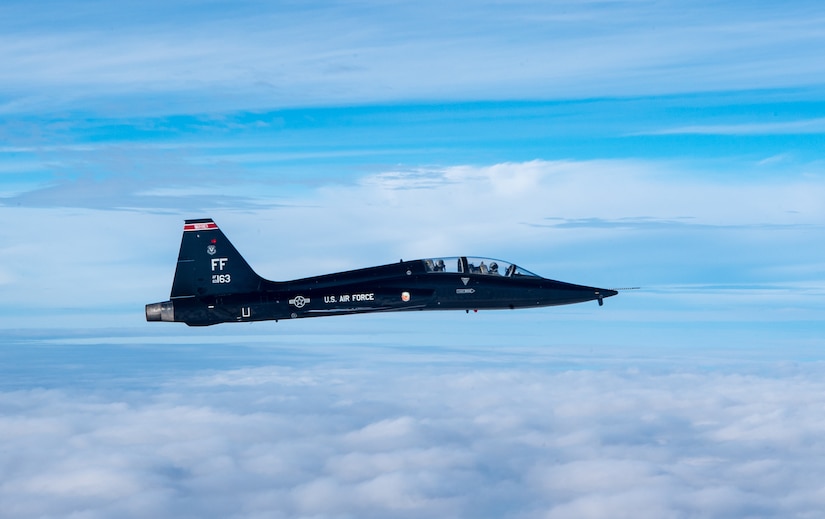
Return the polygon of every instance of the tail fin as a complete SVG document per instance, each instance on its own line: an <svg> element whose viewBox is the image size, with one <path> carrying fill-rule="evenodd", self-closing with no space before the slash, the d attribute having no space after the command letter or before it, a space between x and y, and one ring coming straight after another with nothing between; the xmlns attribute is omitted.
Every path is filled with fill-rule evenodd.
<svg viewBox="0 0 825 519"><path fill-rule="evenodd" d="M211 219L201 219L185 220L180 250L171 293L171 298L218 296L256 291L261 288L262 278L256 274L219 228L215 222Z"/></svg>

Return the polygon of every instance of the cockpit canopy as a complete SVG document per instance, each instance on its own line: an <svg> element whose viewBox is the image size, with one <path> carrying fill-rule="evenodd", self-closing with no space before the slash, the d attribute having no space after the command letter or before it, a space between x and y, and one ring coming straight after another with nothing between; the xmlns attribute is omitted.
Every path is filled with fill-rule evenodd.
<svg viewBox="0 0 825 519"><path fill-rule="evenodd" d="M508 262L490 258L468 257L463 256L461 257L449 257L428 259L422 260L424 261L427 272L439 273L440 272L463 273L494 275L509 277L541 277L514 264Z"/></svg>

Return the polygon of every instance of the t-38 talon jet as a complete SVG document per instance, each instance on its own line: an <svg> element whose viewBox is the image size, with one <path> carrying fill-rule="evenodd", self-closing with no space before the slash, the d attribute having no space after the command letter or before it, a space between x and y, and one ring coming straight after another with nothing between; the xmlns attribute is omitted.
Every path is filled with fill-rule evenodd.
<svg viewBox="0 0 825 519"><path fill-rule="evenodd" d="M192 326L203 326L226 322L258 321L388 311L508 309L562 305L596 300L601 306L604 298L616 295L618 291L566 283L543 278L511 263L485 258L458 257L421 259L283 282L269 281L256 274L212 219L186 220L169 302L146 304L146 321L182 322Z"/></svg>

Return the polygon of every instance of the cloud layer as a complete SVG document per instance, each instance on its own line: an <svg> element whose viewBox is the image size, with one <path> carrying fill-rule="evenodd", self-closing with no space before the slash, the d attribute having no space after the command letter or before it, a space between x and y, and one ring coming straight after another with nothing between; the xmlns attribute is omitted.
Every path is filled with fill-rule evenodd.
<svg viewBox="0 0 825 519"><path fill-rule="evenodd" d="M604 349L575 353L584 366L568 371L557 366L573 351L557 346L534 349L501 343L481 356L466 345L462 350L401 348L391 343L360 347L278 341L258 343L275 363L256 367L140 377L130 382L131 390L114 390L108 382L72 388L4 390L0 395L0 432L5 442L0 454L0 491L5 513L15 517L299 517L637 517L640 512L656 517L815 516L825 505L822 432L823 375L820 363L790 365L763 363L755 373L741 364L706 371L689 355L678 367L650 350L625 351L615 366L605 362ZM284 354L298 347L318 357L305 367L284 365ZM109 363L99 358L82 360L87 364ZM119 353L104 346L111 360ZM243 357L243 346L231 346ZM508 358L520 366L507 368Z"/></svg>

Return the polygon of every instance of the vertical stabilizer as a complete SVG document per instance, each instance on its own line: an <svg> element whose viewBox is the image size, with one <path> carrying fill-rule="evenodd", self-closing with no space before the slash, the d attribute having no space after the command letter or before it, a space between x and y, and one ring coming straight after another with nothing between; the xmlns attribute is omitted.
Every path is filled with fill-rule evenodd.
<svg viewBox="0 0 825 519"><path fill-rule="evenodd" d="M180 250L170 298L219 296L238 293L254 292L261 288L262 278L256 274L219 228L212 219L194 219L185 221Z"/></svg>

